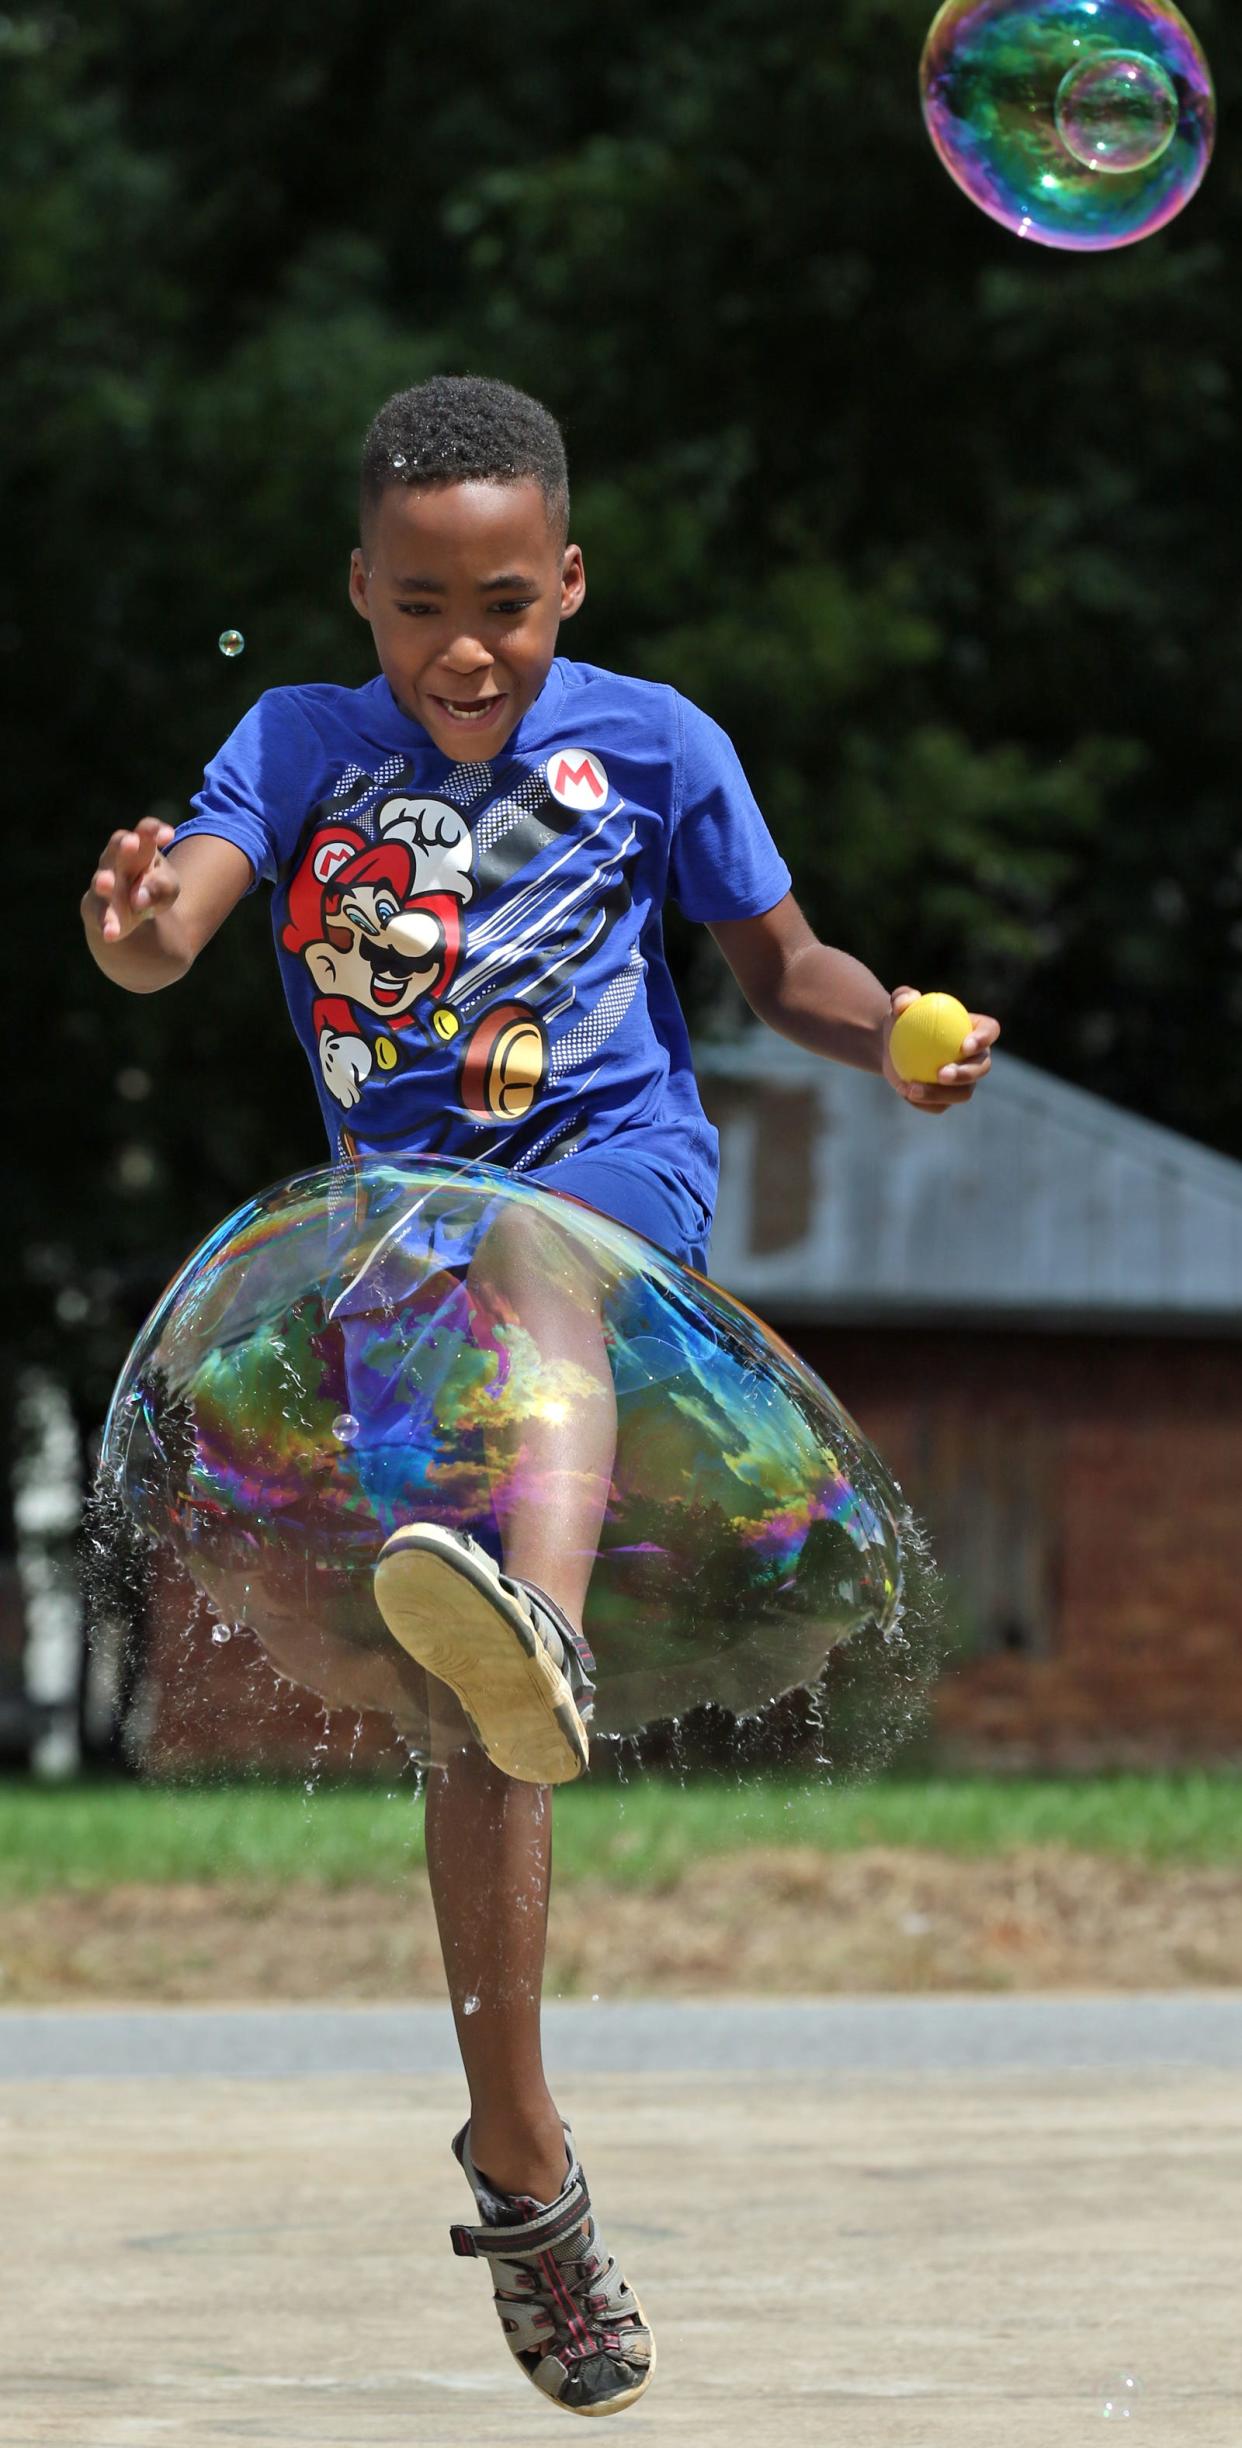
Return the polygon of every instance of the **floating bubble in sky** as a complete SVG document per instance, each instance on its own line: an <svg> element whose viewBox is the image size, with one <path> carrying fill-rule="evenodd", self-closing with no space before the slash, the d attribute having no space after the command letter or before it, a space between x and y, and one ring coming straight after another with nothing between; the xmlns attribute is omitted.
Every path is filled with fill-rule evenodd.
<svg viewBox="0 0 1242 2448"><path fill-rule="evenodd" d="M1210 160L1215 131L1215 104L1209 66L1192 29L1172 0L945 0L928 33L920 73L924 117L935 149L953 178L982 209L1015 233L1051 247L1082 251L1116 248L1145 238L1176 217L1197 190Z"/></svg>
<svg viewBox="0 0 1242 2448"><path fill-rule="evenodd" d="M710 1701L742 1714L817 1680L833 1647L862 1625L893 1623L901 1605L905 1507L885 1468L820 1380L757 1317L620 1226L490 1167L432 1162L319 1171L277 1186L226 1219L182 1270L138 1338L115 1394L104 1437L104 1475L143 1534L178 1559L222 1621L250 1625L280 1673L338 1706L383 1708L422 1756L435 1755L425 1677L391 1639L376 1608L371 1578L382 1542L397 1526L424 1519L469 1532L501 1560L506 1540L532 1525L589 1575L585 1625L598 1661L597 1733L628 1733ZM534 1309L513 1297L517 1280L539 1288Z"/></svg>
<svg viewBox="0 0 1242 2448"><path fill-rule="evenodd" d="M219 652L227 658L233 659L241 655L245 646L244 636L238 629L227 628L220 633L218 641Z"/></svg>

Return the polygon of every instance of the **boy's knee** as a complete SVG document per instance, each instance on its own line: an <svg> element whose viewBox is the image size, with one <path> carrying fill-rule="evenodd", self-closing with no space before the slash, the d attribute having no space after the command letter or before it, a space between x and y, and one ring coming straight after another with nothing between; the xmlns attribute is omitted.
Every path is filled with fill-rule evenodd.
<svg viewBox="0 0 1242 2448"><path fill-rule="evenodd" d="M569 1301L597 1310L608 1288L604 1268L576 1234L551 1216L522 1205L509 1206L489 1228L476 1252L469 1271L470 1287L492 1306L499 1300L519 1314L532 1300L559 1294Z"/></svg>

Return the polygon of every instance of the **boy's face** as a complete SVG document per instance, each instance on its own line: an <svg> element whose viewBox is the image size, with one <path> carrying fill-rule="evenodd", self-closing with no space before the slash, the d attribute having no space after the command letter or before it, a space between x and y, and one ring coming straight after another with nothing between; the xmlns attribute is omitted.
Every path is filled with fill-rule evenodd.
<svg viewBox="0 0 1242 2448"><path fill-rule="evenodd" d="M387 488L372 512L367 542L352 555L349 596L372 629L379 663L400 709L424 726L443 753L456 760L493 759L544 685L554 655L560 622L578 610L586 589L579 547L561 547L539 485L525 480L513 483L467 482L418 489L398 484Z"/></svg>

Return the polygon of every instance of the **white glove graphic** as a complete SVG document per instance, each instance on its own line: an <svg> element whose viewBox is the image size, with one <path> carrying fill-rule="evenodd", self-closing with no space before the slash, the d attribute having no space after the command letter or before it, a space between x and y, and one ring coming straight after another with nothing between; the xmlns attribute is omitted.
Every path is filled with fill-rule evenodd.
<svg viewBox="0 0 1242 2448"><path fill-rule="evenodd" d="M374 1067L372 1053L365 1040L359 1036L343 1034L324 1028L319 1035L319 1054L324 1081L330 1093L345 1108L351 1108L360 1100L361 1087Z"/></svg>
<svg viewBox="0 0 1242 2448"><path fill-rule="evenodd" d="M398 798L387 801L378 814L382 836L402 840L411 850L415 863L413 890L419 893L448 892L465 903L472 899L474 887L470 870L473 860L473 844L468 824L461 812L448 803L434 800Z"/></svg>

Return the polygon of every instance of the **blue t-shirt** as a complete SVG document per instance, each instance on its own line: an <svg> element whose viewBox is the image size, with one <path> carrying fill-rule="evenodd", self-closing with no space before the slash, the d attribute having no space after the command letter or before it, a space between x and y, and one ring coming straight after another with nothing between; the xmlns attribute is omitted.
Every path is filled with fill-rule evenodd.
<svg viewBox="0 0 1242 2448"><path fill-rule="evenodd" d="M526 1171L588 1149L630 1150L674 1171L713 1209L718 1145L698 1099L687 1032L665 959L661 913L667 894L696 922L736 920L767 912L791 883L726 734L673 689L557 658L543 689L494 762L454 762L398 707L383 676L355 690L320 683L271 690L249 711L213 760L178 840L205 833L234 842L273 891L273 930L287 1003L312 1068L333 1155L443 1153Z"/></svg>

